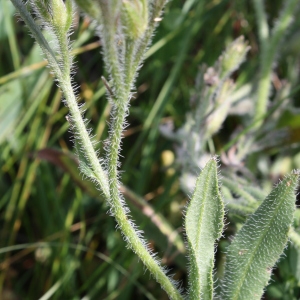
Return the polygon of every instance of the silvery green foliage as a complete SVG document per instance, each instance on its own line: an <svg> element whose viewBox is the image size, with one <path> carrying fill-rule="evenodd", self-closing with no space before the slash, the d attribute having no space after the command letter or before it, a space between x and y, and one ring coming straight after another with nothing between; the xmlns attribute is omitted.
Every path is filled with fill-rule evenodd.
<svg viewBox="0 0 300 300"><path fill-rule="evenodd" d="M195 93L190 102L191 110L187 115L185 124L175 132L166 126L161 127L162 133L177 142L176 150L178 163L182 166L183 172L181 179L182 186L185 191L189 192L193 186L199 169L204 167L205 163L209 158L210 154L206 152L207 143L212 136L219 131L233 104L238 98L234 97L236 90L235 84L230 78L231 74L238 69L244 61L249 50L248 44L242 36L230 43L213 67L208 68L204 66L200 68L196 80Z"/></svg>
<svg viewBox="0 0 300 300"><path fill-rule="evenodd" d="M233 61L240 61L236 57L230 50L239 48L237 41L228 47L213 68L201 68L196 80L196 90L195 95L191 100L191 110L187 116L185 124L176 132L172 132L172 128L163 127L162 132L168 137L177 142L176 149L179 164L182 168L181 186L188 195L196 181L198 167L203 168L209 156L206 149L210 139L217 132L228 115L234 110L236 102L240 99L245 100L251 100L251 89L242 86L239 90L235 90L233 82L229 81L230 72L224 71ZM237 214L245 218L253 213L261 205L266 193L254 182L252 173L244 167L242 162L248 154L262 148L264 144L271 144L262 140L255 142L255 132L251 131L246 135L242 136L236 143L236 147L232 147L227 155L222 154L221 159L227 166L225 176L222 180L222 189L229 212ZM282 253L289 235L286 228L292 225L295 197L293 192L297 183L298 175L290 175L290 178L296 178L292 188L285 190L277 187L263 203L271 203L271 198L275 200L288 198L288 203L281 203L284 211L288 212L282 227L277 221L277 229L283 233L281 240L276 240L274 233L269 244L269 248L276 249L264 270L268 267L269 272ZM268 282L271 271L266 278L260 268L255 269L256 264L251 269L256 275L257 285L252 282L248 285L249 289L244 297L242 292L237 292L237 298L233 298L226 286L235 287L235 282L248 267L245 265L232 263L231 269L234 279L229 282L225 280L222 295L218 295L220 299L260 299L264 289ZM282 140L281 136L275 139L274 126L279 115L274 114L268 121L266 129L273 134L266 134L266 138L271 139L272 143ZM242 237L239 255L244 253L243 249L250 249L252 244L259 243L259 236L250 241ZM272 230L268 226L268 216L264 220L264 215L269 216L273 213L271 208L264 205L264 213L260 213L260 222L265 225L265 229ZM201 284L201 279L197 289L193 288L194 293L191 299L200 299L205 296L205 292L198 294ZM286 93L286 86L278 94L277 102L282 103L282 92ZM291 240L297 242L299 239L298 234L293 231L293 235L290 235ZM245 257L245 264L251 264L251 258ZM247 45L245 43L245 51L241 51L242 56L245 57ZM253 111L253 104L244 114ZM260 284L259 293L253 290ZM249 237L254 227L247 231ZM240 172L239 176L235 175L236 169ZM265 253L269 253L270 249L264 249ZM287 179L287 188L291 183ZM251 216L247 224L251 223ZM275 218L280 216L276 214Z"/></svg>
<svg viewBox="0 0 300 300"><path fill-rule="evenodd" d="M187 244L189 256L189 299L201 299L206 300L213 299L214 291L214 281L213 277L215 245L216 241L221 237L223 229L224 205L222 198L219 191L219 183L217 169L217 162L215 158L211 158L208 162L197 179L195 188L191 199L187 207L185 219L185 225L187 240Z"/></svg>
<svg viewBox="0 0 300 300"><path fill-rule="evenodd" d="M225 273L222 285L222 294L221 299L228 300L246 300L250 299L257 300L261 299L265 287L268 283L270 279L274 265L281 255L288 240L288 234L292 223L295 210L295 190L298 184L299 173L293 172L277 185L254 213L248 219L240 231L238 232L228 250L226 257Z"/></svg>
<svg viewBox="0 0 300 300"><path fill-rule="evenodd" d="M240 38L230 44L214 66L209 68L201 67L197 76L194 95L191 99L191 110L188 114L184 125L175 132L172 132L172 125L162 127L162 133L177 142L176 150L179 164L183 167L181 182L182 187L186 192L190 191L195 181L198 168L202 168L209 157L207 148L214 134L218 132L229 114L240 115L244 116L244 124L250 128L239 136L241 128L232 133L232 148L226 157L223 153L220 160L228 166L243 169L243 162L250 153L257 152L272 146L284 143L288 136L287 130L277 126L280 113L288 104L291 88L290 84L284 84L276 93L271 109L267 111L267 101L271 93L272 73L278 57L280 46L287 31L291 24L297 4L296 0L286 0L279 14L279 18L272 30L269 29L263 1L253 0L257 18L259 38L261 45L260 51L259 78L254 78L251 82L238 87L229 78L232 71L236 70L244 59L248 48L246 43ZM259 131L250 129L262 125L262 118L265 118L263 128ZM292 110L296 109L289 104ZM270 115L266 119L266 113Z"/></svg>
<svg viewBox="0 0 300 300"><path fill-rule="evenodd" d="M228 114L228 112L233 103L233 95L236 88L234 82L230 79L230 75L239 68L239 66L243 63L250 48L242 36L229 44L214 66L200 72L196 81L196 96L193 100L196 106L194 120L195 123L194 130L199 132L199 128L202 136L201 143L203 148L206 143L207 140L220 130L222 124Z"/></svg>

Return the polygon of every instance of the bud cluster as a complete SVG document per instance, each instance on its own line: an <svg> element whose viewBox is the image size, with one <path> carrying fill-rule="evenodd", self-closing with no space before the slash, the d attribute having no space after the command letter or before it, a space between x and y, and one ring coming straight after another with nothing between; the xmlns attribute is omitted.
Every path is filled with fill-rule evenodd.
<svg viewBox="0 0 300 300"><path fill-rule="evenodd" d="M73 13L73 9L71 0L65 0L67 1L59 0L49 0L51 1L43 0L33 0L31 2L36 12L43 20L48 26L52 28L57 32L61 33L66 34L70 28L72 24Z"/></svg>
<svg viewBox="0 0 300 300"><path fill-rule="evenodd" d="M125 25L125 30L128 37L134 40L142 36L146 30L148 26L148 6L146 0L123 0L122 7L121 18L122 16L122 21Z"/></svg>

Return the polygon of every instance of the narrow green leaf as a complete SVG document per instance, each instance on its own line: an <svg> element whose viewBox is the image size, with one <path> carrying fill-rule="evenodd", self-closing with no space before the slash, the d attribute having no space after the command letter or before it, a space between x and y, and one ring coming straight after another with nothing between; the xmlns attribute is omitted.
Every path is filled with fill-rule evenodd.
<svg viewBox="0 0 300 300"><path fill-rule="evenodd" d="M215 157L209 161L201 172L197 180L193 196L188 206L185 220L185 224L188 244L190 262L189 279L189 296L191 300L213 299L213 272L214 264L215 242L221 237L223 229L224 207L223 201L219 192L217 167L217 163Z"/></svg>
<svg viewBox="0 0 300 300"><path fill-rule="evenodd" d="M18 11L20 15L30 30L35 39L42 49L50 63L50 61L56 64L52 67L56 67L58 64L57 60L54 53L52 49L46 40L39 28L35 23L34 19L33 18L26 8L22 0L11 0L11 1Z"/></svg>
<svg viewBox="0 0 300 300"><path fill-rule="evenodd" d="M236 194L244 198L249 204L253 204L257 203L257 202L256 198L252 196L249 192L241 187L241 184L235 181L234 181L230 178L223 178L222 181L223 185Z"/></svg>
<svg viewBox="0 0 300 300"><path fill-rule="evenodd" d="M224 279L222 286L222 300L257 300L261 299L265 286L267 285L271 275L273 266L279 258L288 240L288 234L293 220L293 216L295 209L295 189L298 183L299 174L295 172L288 176L276 186L250 218L246 222L233 241L228 250Z"/></svg>

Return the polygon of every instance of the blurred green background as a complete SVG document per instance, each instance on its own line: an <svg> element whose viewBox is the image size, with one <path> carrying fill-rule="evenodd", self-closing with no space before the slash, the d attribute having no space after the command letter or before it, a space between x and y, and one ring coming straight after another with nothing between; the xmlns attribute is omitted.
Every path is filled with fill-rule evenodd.
<svg viewBox="0 0 300 300"><path fill-rule="evenodd" d="M73 153L73 141L66 118L68 110L61 102L62 96L49 71L38 47L30 36L22 21L19 21L9 0L0 0L0 238L0 299L168 299L139 261L126 246L113 218L109 216L107 206L96 189L78 173L76 158ZM173 0L166 6L164 19L159 26L136 83L136 92L130 108L129 125L124 134L122 157L122 173L123 191L138 225L142 230L151 247L186 287L186 257L183 244L183 209L188 198L181 190L178 178L180 173L174 157L174 143L161 135L159 126L171 120L177 128L182 125L190 108L189 101L194 92L195 80L200 64L213 65L228 43L243 34L251 47L247 60L234 75L239 86L249 83L255 87L259 66L259 46L254 8L251 1L209 0ZM247 157L246 165L263 186L269 187L286 173L295 168L300 168L300 94L299 90L300 42L300 18L295 18L280 47L273 79L273 87L279 94L282 86L289 85L290 98L278 112L275 129L285 128L286 138L284 142L260 147ZM105 73L101 56L101 44L95 34L95 29L90 20L77 13L75 17L73 35L76 70L75 78L81 103L85 103L86 114L97 140L106 140L110 108L105 97L105 89L100 78ZM293 249L287 248L287 259L281 262L264 299L299 299L300 295L295 258ZM247 125L247 117L237 114L226 119L220 132L213 137L213 152L222 153L230 139L232 132L238 128L244 129ZM284 1L267 0L266 7L269 24L274 24ZM264 128L257 134L274 139L271 132ZM216 262L222 261L221 249ZM103 142L97 146L102 152Z"/></svg>

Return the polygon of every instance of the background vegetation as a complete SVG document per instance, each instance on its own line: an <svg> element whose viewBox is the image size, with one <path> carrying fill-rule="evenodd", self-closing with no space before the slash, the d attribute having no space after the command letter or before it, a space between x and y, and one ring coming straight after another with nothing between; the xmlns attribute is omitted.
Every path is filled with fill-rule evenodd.
<svg viewBox="0 0 300 300"><path fill-rule="evenodd" d="M166 295L149 275L135 256L126 247L113 219L107 213L108 208L95 188L78 173L76 159L73 154L73 144L66 119L67 109L61 102L61 94L55 84L40 53L22 22L18 22L10 1L0 0L0 7L0 243L0 299L166 299ZM241 105L234 107L222 125L222 129L207 142L206 151L215 154L221 154L221 165L234 163L234 145L228 144L239 131L239 141L247 140L247 132L241 131L250 125L247 113L253 101L251 95L259 79L260 55L255 12L252 1L213 0L209 1L173 0L166 7L164 20L160 24L137 81L137 91L130 110L129 123L123 143L122 175L123 191L133 215L153 249L176 274L176 278L186 285L186 260L183 243L182 212L188 198L181 190L178 177L181 173L180 164L175 158L176 143L161 134L161 125L172 121L176 129L183 125L195 91L195 81L201 64L213 65L227 45L242 34L251 46L246 61L233 76L239 86L249 87ZM296 17L281 43L272 80L271 108L280 101L280 105L266 118L263 126L255 132L255 141L243 159L243 171L249 171L253 182L268 191L283 175L300 166L300 87L299 83L300 19ZM104 71L101 55L101 43L94 36L94 28L88 19L77 14L73 34L77 71L75 76L82 102L86 104L86 114L98 140L107 138L107 123L110 108L105 98L105 89L100 78ZM265 299L298 299L300 295L300 257L296 248L290 244L267 290ZM229 214L225 238L221 240L216 254L218 267L223 261L228 239L243 220L239 215ZM266 6L270 27L275 23L283 2L267 0Z"/></svg>

